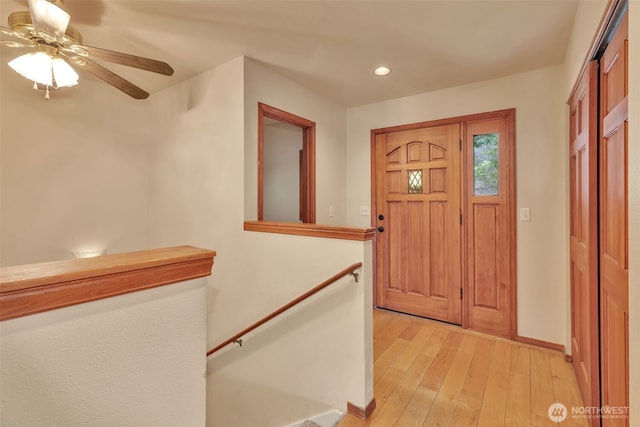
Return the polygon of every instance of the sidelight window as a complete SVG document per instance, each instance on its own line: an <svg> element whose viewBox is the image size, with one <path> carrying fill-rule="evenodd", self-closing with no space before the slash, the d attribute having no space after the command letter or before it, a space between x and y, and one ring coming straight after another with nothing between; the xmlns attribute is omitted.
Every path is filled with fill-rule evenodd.
<svg viewBox="0 0 640 427"><path fill-rule="evenodd" d="M499 133L474 135L473 139L474 185L474 195L481 196L494 196L499 194L499 156L498 149Z"/></svg>

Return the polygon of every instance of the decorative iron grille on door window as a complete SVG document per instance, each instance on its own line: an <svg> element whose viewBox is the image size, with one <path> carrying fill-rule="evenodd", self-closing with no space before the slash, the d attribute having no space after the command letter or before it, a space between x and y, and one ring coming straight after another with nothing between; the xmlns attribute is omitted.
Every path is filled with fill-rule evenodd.
<svg viewBox="0 0 640 427"><path fill-rule="evenodd" d="M408 170L408 194L422 194L423 192L422 174L422 170Z"/></svg>

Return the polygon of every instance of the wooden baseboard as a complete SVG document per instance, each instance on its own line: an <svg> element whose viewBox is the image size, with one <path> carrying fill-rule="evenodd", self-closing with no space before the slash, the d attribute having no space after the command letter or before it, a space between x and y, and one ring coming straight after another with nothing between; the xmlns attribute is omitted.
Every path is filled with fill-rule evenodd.
<svg viewBox="0 0 640 427"><path fill-rule="evenodd" d="M359 407L355 405L350 402L347 402L347 412L363 420L367 420L376 407L375 397L374 397L364 409Z"/></svg>
<svg viewBox="0 0 640 427"><path fill-rule="evenodd" d="M572 356L567 354L565 354L565 361L568 363L572 363Z"/></svg>
<svg viewBox="0 0 640 427"><path fill-rule="evenodd" d="M556 351L559 351L566 355L565 350L565 346L560 344L550 342L532 338L517 336L516 341L523 343L545 348Z"/></svg>

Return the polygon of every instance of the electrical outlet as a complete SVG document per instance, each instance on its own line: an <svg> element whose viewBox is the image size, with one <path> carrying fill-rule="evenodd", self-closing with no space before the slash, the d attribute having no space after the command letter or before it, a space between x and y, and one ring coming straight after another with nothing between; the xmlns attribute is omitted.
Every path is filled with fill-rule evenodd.
<svg viewBox="0 0 640 427"><path fill-rule="evenodd" d="M335 206L330 206L329 209L329 217L333 217L335 216L334 207Z"/></svg>
<svg viewBox="0 0 640 427"><path fill-rule="evenodd" d="M370 210L369 206L360 206L360 215L362 216L366 216L370 215Z"/></svg>

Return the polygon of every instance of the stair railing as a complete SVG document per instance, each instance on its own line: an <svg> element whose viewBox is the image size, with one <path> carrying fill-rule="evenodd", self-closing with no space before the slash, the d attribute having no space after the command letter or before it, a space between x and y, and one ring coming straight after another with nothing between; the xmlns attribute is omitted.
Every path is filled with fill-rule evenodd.
<svg viewBox="0 0 640 427"><path fill-rule="evenodd" d="M343 277L349 275L353 275L357 284L359 275L355 270L356 270L362 267L362 263L360 262L348 267L291 301L236 334L208 351L207 353L207 357L221 349L232 343L236 343L242 346L242 337L270 320L298 304Z"/></svg>

